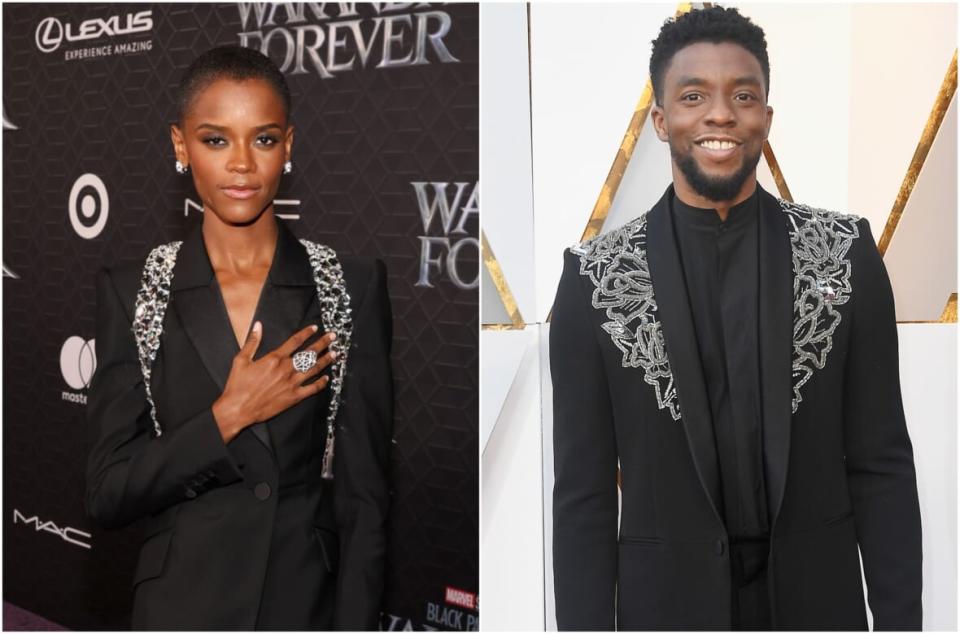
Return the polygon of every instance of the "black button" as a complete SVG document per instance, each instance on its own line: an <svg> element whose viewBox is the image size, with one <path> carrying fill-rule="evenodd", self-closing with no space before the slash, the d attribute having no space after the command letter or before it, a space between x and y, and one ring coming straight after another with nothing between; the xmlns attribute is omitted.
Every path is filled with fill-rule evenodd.
<svg viewBox="0 0 960 634"><path fill-rule="evenodd" d="M187 488L185 492L186 497L190 499L192 499L197 497L197 492L193 489L191 488Z"/></svg>
<svg viewBox="0 0 960 634"><path fill-rule="evenodd" d="M722 556L724 552L725 548L724 541L721 539L716 541L715 550L717 556Z"/></svg>
<svg viewBox="0 0 960 634"><path fill-rule="evenodd" d="M268 483L262 482L256 485L254 489L254 493L256 497L260 500L264 500L268 499L271 494L271 489Z"/></svg>

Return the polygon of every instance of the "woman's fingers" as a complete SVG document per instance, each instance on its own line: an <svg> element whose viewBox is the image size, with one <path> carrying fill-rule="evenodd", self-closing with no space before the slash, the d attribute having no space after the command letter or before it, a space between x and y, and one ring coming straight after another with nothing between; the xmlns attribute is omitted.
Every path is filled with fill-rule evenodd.
<svg viewBox="0 0 960 634"><path fill-rule="evenodd" d="M322 354L324 350L328 348L332 342L336 340L336 334L332 332L329 332L315 342L308 346L305 350L312 350L316 352L320 355Z"/></svg>
<svg viewBox="0 0 960 634"><path fill-rule="evenodd" d="M255 322L244 343L241 353L245 358L252 361L260 342L262 338L262 325L260 321Z"/></svg>
<svg viewBox="0 0 960 634"><path fill-rule="evenodd" d="M325 354L318 356L317 362L309 369L305 372L301 373L295 373L296 381L301 384L321 372L335 361L337 357L337 353L330 351Z"/></svg>
<svg viewBox="0 0 960 634"><path fill-rule="evenodd" d="M327 387L329 382L329 378L326 374L317 379L315 382L295 388L294 394L298 401L318 393Z"/></svg>
<svg viewBox="0 0 960 634"><path fill-rule="evenodd" d="M289 357L296 350L312 335L318 330L318 325L310 325L294 334L278 347L275 352L282 357Z"/></svg>

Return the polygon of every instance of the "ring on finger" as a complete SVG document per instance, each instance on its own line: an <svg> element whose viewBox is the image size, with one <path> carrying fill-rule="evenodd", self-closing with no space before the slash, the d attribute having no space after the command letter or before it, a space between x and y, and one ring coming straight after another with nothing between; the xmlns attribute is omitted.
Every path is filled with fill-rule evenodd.
<svg viewBox="0 0 960 634"><path fill-rule="evenodd" d="M318 356L316 351L310 350L303 350L293 355L292 360L293 366L296 372L303 373L307 372L316 364Z"/></svg>

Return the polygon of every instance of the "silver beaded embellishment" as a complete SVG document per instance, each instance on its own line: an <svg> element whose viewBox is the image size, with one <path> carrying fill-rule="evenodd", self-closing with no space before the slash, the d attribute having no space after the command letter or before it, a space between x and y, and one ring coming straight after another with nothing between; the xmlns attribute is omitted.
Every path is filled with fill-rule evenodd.
<svg viewBox="0 0 960 634"><path fill-rule="evenodd" d="M327 433L321 475L323 479L334 479L333 466L336 418L340 402L353 326L350 305L350 297L346 289L341 266L334 250L324 245L301 239L309 257L324 325L330 330L336 333L337 338L330 346L331 350L337 353L336 362L331 366L330 403L327 418Z"/></svg>
<svg viewBox="0 0 960 634"><path fill-rule="evenodd" d="M622 227L600 235L570 249L580 256L580 274L589 277L595 288L591 299L594 309L604 309L609 320L602 325L614 344L622 353L622 368L643 368L645 382L654 388L658 406L662 410L667 409L674 420L681 419L678 397L666 350L666 346L655 298L646 255L646 214Z"/></svg>
<svg viewBox="0 0 960 634"><path fill-rule="evenodd" d="M669 362L646 256L646 214L625 225L570 248L580 259L580 274L589 278L594 286L591 302L594 308L604 310L609 320L601 325L614 344L623 354L621 364L623 368L643 368L645 382L654 388L659 409L668 409L674 421L681 418L678 396ZM841 320L838 307L848 302L852 289L850 282L852 267L848 254L853 239L859 237L858 216L837 213L779 200L788 222L792 250L794 298L791 411L796 412L801 400L800 390L816 370L825 367L827 356L833 347L833 335Z"/></svg>
<svg viewBox="0 0 960 634"><path fill-rule="evenodd" d="M838 213L780 200L780 204L788 219L793 255L794 287L792 384L793 388L792 411L796 412L802 399L800 391L817 370L825 367L827 356L833 347L833 335L841 320L841 314L836 308L848 302L852 289L850 281L852 268L848 253L853 240L859 236L858 216Z"/></svg>
<svg viewBox="0 0 960 634"><path fill-rule="evenodd" d="M148 255L142 272L141 287L136 298L132 328L137 346L147 400L150 406L150 414L153 421L155 433L159 437L162 433L151 391L151 371L160 343L164 317L169 299L170 287L177 254L182 242L178 241L156 247Z"/></svg>

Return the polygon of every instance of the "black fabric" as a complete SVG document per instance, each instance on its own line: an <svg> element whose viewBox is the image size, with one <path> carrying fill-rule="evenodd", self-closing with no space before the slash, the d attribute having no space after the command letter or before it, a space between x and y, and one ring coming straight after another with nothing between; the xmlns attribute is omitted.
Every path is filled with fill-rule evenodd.
<svg viewBox="0 0 960 634"><path fill-rule="evenodd" d="M756 537L769 535L769 528L762 460L762 433L759 364L759 246L758 197L755 190L752 196L731 208L725 221L712 209L701 209L685 204L675 194L671 201L672 217L682 264L713 426L720 471L723 515L728 532L733 536Z"/></svg>
<svg viewBox="0 0 960 634"><path fill-rule="evenodd" d="M567 250L550 328L550 366L553 385L554 457L553 551L556 616L561 630L730 630L733 624L731 542L719 505L721 484L712 419L684 277L670 217L671 186L646 216L646 257L660 331L639 331L642 344L667 356L682 415L678 421L661 404L641 365L628 366L606 327L609 307L594 297L596 287L581 270L580 254ZM792 412L793 263L790 238L794 228L777 199L759 189L759 321L763 470L771 526L767 575L771 628L779 630L865 630L867 626L859 552L876 629L922 629L922 558L920 517L911 441L907 433L900 394L896 328L890 284L866 220L851 220L857 233L845 255L851 266L848 300L835 307L842 319L831 335L832 348L824 363L805 382L796 412ZM607 282L630 298L644 286L639 276L622 276ZM613 239L603 243L612 260L623 251L623 243ZM617 467L623 480L618 515Z"/></svg>
<svg viewBox="0 0 960 634"><path fill-rule="evenodd" d="M221 393L238 348L198 226L185 241L178 255L160 347L153 369L152 390L163 434L155 438L130 322L143 264L101 270L98 276L97 367L90 389L87 412L89 439L86 504L89 515L102 526L121 526L146 517L146 533L134 582L133 629L241 630L258 629L377 630L383 584L388 461L393 401L390 364L391 318L383 263L340 255L355 325L337 425L333 483L320 479L329 391L322 391L262 423L247 428L225 445L210 410ZM263 335L255 359L269 353L295 332L315 322L325 332L306 251L281 221L277 249L254 319L263 323Z"/></svg>
<svg viewBox="0 0 960 634"><path fill-rule="evenodd" d="M765 539L749 539L740 541L732 541L730 558L731 562L732 584L731 611L732 631L767 631L771 629L770 609L767 570L769 550L769 541Z"/></svg>

